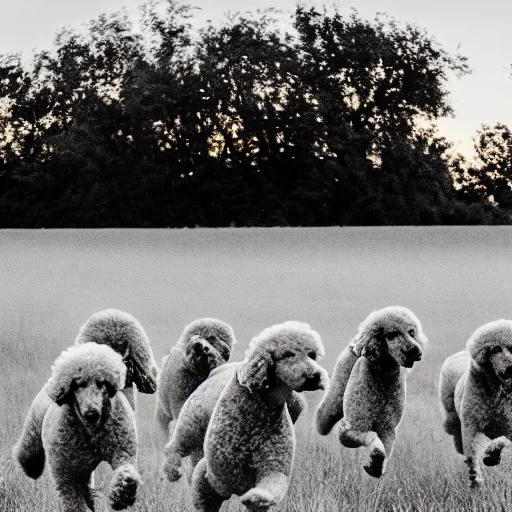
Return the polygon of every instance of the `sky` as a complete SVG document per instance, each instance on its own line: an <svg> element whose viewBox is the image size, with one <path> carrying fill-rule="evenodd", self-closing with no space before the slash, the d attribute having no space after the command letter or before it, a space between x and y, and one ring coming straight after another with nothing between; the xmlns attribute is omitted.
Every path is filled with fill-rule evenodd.
<svg viewBox="0 0 512 512"><path fill-rule="evenodd" d="M460 44L460 52L467 57L473 73L460 79L450 77L449 86L455 118L442 119L438 122L441 133L454 142L457 149L470 156L472 152L472 138L482 124L506 123L512 129L512 1L505 0L327 0L330 5L334 4L341 13L348 13L352 7L356 8L362 17L372 19L377 12L384 12L400 20L414 23L426 29L449 53L455 53ZM55 32L65 26L80 28L80 25L103 13L114 12L124 7L133 12L143 2L139 0L89 0L85 2L69 0L30 0L0 0L0 53L21 52L27 59L34 48L51 48ZM246 3L241 0L190 0L190 4L202 8L195 18L201 24L208 19L215 21L221 18L226 11L235 12L270 7L286 10L293 10L296 0L254 0ZM319 0L302 0L306 4L320 6L324 2Z"/></svg>

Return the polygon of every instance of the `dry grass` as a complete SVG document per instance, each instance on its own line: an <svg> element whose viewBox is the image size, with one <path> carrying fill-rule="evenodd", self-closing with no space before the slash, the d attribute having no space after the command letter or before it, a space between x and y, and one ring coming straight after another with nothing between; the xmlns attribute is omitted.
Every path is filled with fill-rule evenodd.
<svg viewBox="0 0 512 512"><path fill-rule="evenodd" d="M239 341L233 359L241 358L250 338L267 325L289 319L308 321L321 334L327 349L324 364L330 372L338 353L353 335L358 324L371 310L395 303L410 307L421 320L431 343L425 357L409 378L407 407L387 475L380 480L370 479L362 469L363 451L341 448L334 433L323 439L312 429L312 417L319 394L309 393L309 411L297 424L297 452L291 488L279 511L487 511L508 511L512 492L510 480L511 458L507 453L499 468L485 468L486 484L477 492L467 490L465 466L441 428L442 419L437 400L437 377L444 357L461 348L472 331L484 322L498 318L511 318L512 276L510 269L512 230L508 228L397 228L393 229L232 230L32 232L6 231L0 233L0 411L0 511L58 511L55 493L47 473L36 483L26 478L8 456L32 399L48 376L50 365L60 351L72 343L81 323L94 311L113 306L133 313L147 329L158 360L176 340L185 323L202 316L216 316L232 324ZM191 510L185 482L170 485L160 479L155 470L157 455L152 417L153 397L140 396L137 416L141 434L140 469L145 483L133 511ZM222 510L243 510L235 497ZM100 492L98 510L105 506ZM109 470L101 471L104 483Z"/></svg>

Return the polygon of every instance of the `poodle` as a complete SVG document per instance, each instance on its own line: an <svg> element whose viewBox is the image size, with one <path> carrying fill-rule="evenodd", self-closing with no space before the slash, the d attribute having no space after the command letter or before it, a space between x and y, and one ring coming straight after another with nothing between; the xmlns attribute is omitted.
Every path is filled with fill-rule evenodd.
<svg viewBox="0 0 512 512"><path fill-rule="evenodd" d="M126 384L123 391L134 411L136 402L134 384L139 392L146 394L151 394L155 393L157 386L158 367L154 358L147 334L138 320L128 313L114 309L106 309L92 315L81 327L74 344L93 342L107 345L123 356L123 360L127 368Z"/></svg>
<svg viewBox="0 0 512 512"><path fill-rule="evenodd" d="M125 383L123 391L131 407L135 410L135 395L133 384L143 393L155 393L158 369L146 334L140 323L130 314L116 309L107 309L92 315L80 329L74 345L94 342L101 345L105 344L121 355L127 369ZM25 473L32 478L37 479L44 470L45 457L41 435L42 426L45 415L52 402L46 391L46 387L43 387L32 402L25 424L25 428L18 444L27 447L18 459Z"/></svg>
<svg viewBox="0 0 512 512"><path fill-rule="evenodd" d="M228 381L215 405L206 433L204 444L204 456L195 467L192 478L192 497L195 507L200 511L216 512L232 494L240 495L242 503L250 510L265 511L282 500L287 492L295 450L295 433L286 404L293 390L300 392L325 388L328 382L327 372L316 361L318 357L324 355L324 348L319 335L308 324L290 321L266 329L253 339L242 363Z"/></svg>
<svg viewBox="0 0 512 512"><path fill-rule="evenodd" d="M499 464L502 450L511 443L512 435L512 402L510 398L512 390L512 320L498 320L479 327L468 340L465 350L452 355L446 359L441 370L439 392L442 405L446 413L444 425L445 431L452 436L457 452L466 456L465 461L469 468L470 487L477 487L482 481L482 473L478 458L483 450L483 464L490 466Z"/></svg>
<svg viewBox="0 0 512 512"><path fill-rule="evenodd" d="M186 326L176 344L164 358L158 382L156 399L155 416L157 423L161 448L169 439L173 419L177 419L183 405L192 392L205 380L213 369L227 362L236 341L232 328L227 324L219 320L210 318L202 318L194 321Z"/></svg>
<svg viewBox="0 0 512 512"><path fill-rule="evenodd" d="M342 351L337 361L330 385L317 410L316 417L317 430L322 435L327 435L336 423L341 420L339 438L342 445L346 447L355 448L362 446L369 447L369 459L363 466L367 474L378 478L385 473L387 462L391 456L396 436L396 430L401 420L405 406L406 378L406 368L411 368L415 362L420 360L427 340L418 319L409 309L397 306L384 308L371 313L360 325L357 334L350 344Z"/></svg>
<svg viewBox="0 0 512 512"><path fill-rule="evenodd" d="M215 405L223 389L241 366L241 362L225 363L211 372L209 377L192 393L185 403L178 417L174 431L170 440L164 450L164 462L163 471L169 481L174 482L181 478L182 473L180 466L185 466L188 479L190 483L193 469L204 456L203 445L206 432ZM295 391L285 401L293 424L296 422L306 406L306 402L303 396Z"/></svg>
<svg viewBox="0 0 512 512"><path fill-rule="evenodd" d="M140 478L136 469L138 445L134 411L123 393L118 393L125 385L126 367L121 356L108 346L89 342L72 347L61 353L52 366L52 374L44 389L51 402L44 415L41 432L43 446L51 473L62 501L64 512L86 512L95 510L90 481L92 473L100 462L107 461L114 471L110 481L109 492L110 505L115 510L121 510L134 503ZM33 426L29 415L24 427L23 443L17 445L14 449L19 460L31 457L30 432ZM36 435L36 443L40 441Z"/></svg>

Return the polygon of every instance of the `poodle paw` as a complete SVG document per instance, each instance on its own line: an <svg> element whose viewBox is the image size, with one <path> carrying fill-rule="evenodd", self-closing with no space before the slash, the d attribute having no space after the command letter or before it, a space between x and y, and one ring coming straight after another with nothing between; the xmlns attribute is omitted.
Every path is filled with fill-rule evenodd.
<svg viewBox="0 0 512 512"><path fill-rule="evenodd" d="M478 489L483 482L483 479L480 477L476 477L478 478L470 479L469 487L472 489Z"/></svg>
<svg viewBox="0 0 512 512"><path fill-rule="evenodd" d="M271 494L264 490L255 488L250 490L241 497L241 502L249 511L263 512L267 511L270 507L276 504L276 502L274 498Z"/></svg>
<svg viewBox="0 0 512 512"><path fill-rule="evenodd" d="M496 440L489 444L484 453L483 459L483 463L487 466L494 466L499 464L501 460L501 455L502 451L505 446L500 440Z"/></svg>
<svg viewBox="0 0 512 512"><path fill-rule="evenodd" d="M475 489L473 488L478 488L483 481L482 475L479 467L474 465L474 460L470 457L465 459L466 466L467 464L469 471L469 487Z"/></svg>
<svg viewBox="0 0 512 512"><path fill-rule="evenodd" d="M385 468L384 463L385 459L385 455L382 451L375 447L370 453L370 457L368 463L363 466L364 470L371 476L376 478L380 478L384 474Z"/></svg>
<svg viewBox="0 0 512 512"><path fill-rule="evenodd" d="M121 510L133 505L136 499L137 492L140 482L137 474L132 471L126 469L119 472L112 483L109 498L112 509L117 510Z"/></svg>
<svg viewBox="0 0 512 512"><path fill-rule="evenodd" d="M175 482L177 481L181 478L182 474L181 469L168 461L166 461L163 466L162 471L165 476L169 482Z"/></svg>
<svg viewBox="0 0 512 512"><path fill-rule="evenodd" d="M499 464L501 460L501 453L500 449L495 451L486 451L483 458L483 463L487 466L494 466Z"/></svg>

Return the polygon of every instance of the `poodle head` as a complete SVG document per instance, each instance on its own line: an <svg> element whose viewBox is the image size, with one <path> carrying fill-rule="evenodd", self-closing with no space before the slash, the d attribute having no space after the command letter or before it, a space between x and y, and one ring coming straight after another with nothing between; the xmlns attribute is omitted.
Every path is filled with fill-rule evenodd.
<svg viewBox="0 0 512 512"><path fill-rule="evenodd" d="M485 372L495 376L508 390L512 390L512 321L502 319L485 324L477 329L469 339L467 343L466 347L472 358L479 367Z"/></svg>
<svg viewBox="0 0 512 512"><path fill-rule="evenodd" d="M126 387L131 387L134 383L140 392L150 394L156 391L158 367L153 355L148 337L141 324L131 314L115 309L108 309L93 314L80 329L74 344L80 344L90 342L107 345L121 355L127 368Z"/></svg>
<svg viewBox="0 0 512 512"><path fill-rule="evenodd" d="M372 312L359 326L358 332L351 343L352 349L357 356L364 356L373 363L390 358L394 359L398 365L411 368L415 362L421 360L424 347L427 341L418 318L408 309L403 307L393 306Z"/></svg>
<svg viewBox="0 0 512 512"><path fill-rule="evenodd" d="M281 383L293 390L298 391L325 389L328 383L328 375L325 369L318 364L317 359L324 355L324 348L319 334L307 324L294 321L289 321L265 329L251 341L244 360L237 373L239 382L252 392L269 388Z"/></svg>
<svg viewBox="0 0 512 512"><path fill-rule="evenodd" d="M106 345L99 345L93 342L73 346L61 353L52 366L52 374L47 385L47 392L51 399L59 405L68 404L72 407L78 418L87 429L92 430L99 429L108 417L111 407L111 399L116 395L117 391L124 388L126 373L126 367L121 356Z"/></svg>
<svg viewBox="0 0 512 512"><path fill-rule="evenodd" d="M235 336L232 328L227 324L219 320L210 318L203 318L197 320L186 326L176 345L181 347L185 354L185 360L188 366L195 372L208 374L214 369L229 360L233 347L236 342Z"/></svg>

